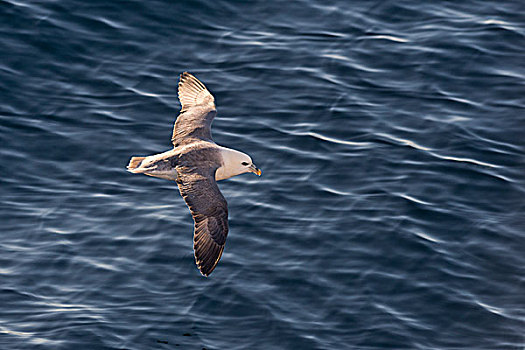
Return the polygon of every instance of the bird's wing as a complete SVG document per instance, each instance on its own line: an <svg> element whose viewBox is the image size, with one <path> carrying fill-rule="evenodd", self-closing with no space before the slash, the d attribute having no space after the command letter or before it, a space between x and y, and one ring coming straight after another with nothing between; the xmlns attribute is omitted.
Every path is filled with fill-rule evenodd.
<svg viewBox="0 0 525 350"><path fill-rule="evenodd" d="M180 81L178 85L178 96L182 106L181 111L175 123L171 141L175 147L193 142L196 140L212 140L211 131L211 125L216 113L216 109L213 96L201 82L191 74L185 72L180 75Z"/></svg>
<svg viewBox="0 0 525 350"><path fill-rule="evenodd" d="M194 220L194 252L196 263L200 271L204 276L208 276L215 268L222 254L228 232L228 215L227 202L221 193L215 180L215 168L204 173L199 169L181 166L177 166L178 177L177 182L181 194L189 208Z"/></svg>

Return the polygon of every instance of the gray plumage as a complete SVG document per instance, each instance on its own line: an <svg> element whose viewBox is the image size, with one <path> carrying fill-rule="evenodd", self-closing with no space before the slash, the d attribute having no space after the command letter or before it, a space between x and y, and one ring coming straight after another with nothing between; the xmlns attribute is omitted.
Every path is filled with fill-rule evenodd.
<svg viewBox="0 0 525 350"><path fill-rule="evenodd" d="M181 111L175 123L171 141L175 147L196 142L203 140L213 142L211 134L211 125L213 120L217 113L213 97L202 83L189 73L185 72L181 75L178 87L178 96L182 106Z"/></svg>
<svg viewBox="0 0 525 350"><path fill-rule="evenodd" d="M181 111L175 123L171 139L174 148L166 152L146 157L132 157L128 166L128 171L176 181L181 195L189 208L194 220L194 253L197 266L203 275L207 276L213 271L222 255L228 232L228 212L227 203L220 191L216 181L247 172L252 172L260 176L260 170L254 165L249 156L241 152L216 145L212 140L211 125L214 118L217 113L213 97L203 84L191 74L185 72L181 75L178 87L178 96L182 106Z"/></svg>

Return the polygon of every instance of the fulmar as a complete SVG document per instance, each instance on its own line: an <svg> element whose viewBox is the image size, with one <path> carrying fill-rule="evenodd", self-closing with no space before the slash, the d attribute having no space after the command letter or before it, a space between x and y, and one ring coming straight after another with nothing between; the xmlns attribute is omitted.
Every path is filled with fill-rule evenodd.
<svg viewBox="0 0 525 350"><path fill-rule="evenodd" d="M174 149L161 153L144 157L132 157L127 167L128 171L176 181L181 195L189 208L194 221L194 233L193 244L195 260L200 272L207 277L215 268L223 252L228 231L228 215L227 202L218 187L216 181L250 172L260 176L262 172L253 163L251 157L242 152L217 145L212 139L211 124L217 113L214 98L202 82L189 73L185 72L181 74L178 86L178 97L182 107L174 125L171 141Z"/></svg>

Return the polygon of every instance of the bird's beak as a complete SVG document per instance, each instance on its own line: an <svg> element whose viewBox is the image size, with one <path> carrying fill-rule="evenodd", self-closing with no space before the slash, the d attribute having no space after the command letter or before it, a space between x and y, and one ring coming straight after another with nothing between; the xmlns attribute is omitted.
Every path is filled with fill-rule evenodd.
<svg viewBox="0 0 525 350"><path fill-rule="evenodd" d="M257 168L253 163L250 167L250 171L255 174L259 176L261 176L262 172L261 170Z"/></svg>

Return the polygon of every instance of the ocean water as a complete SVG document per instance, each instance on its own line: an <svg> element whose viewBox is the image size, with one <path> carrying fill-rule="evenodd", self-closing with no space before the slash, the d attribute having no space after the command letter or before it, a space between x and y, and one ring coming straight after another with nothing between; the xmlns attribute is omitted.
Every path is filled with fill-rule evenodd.
<svg viewBox="0 0 525 350"><path fill-rule="evenodd" d="M43 1L7 0L0 3L0 349L525 349L525 6L523 1L282 1ZM192 249L192 220L174 182L127 173L125 167L131 155L146 155L169 150L172 125L180 108L175 90L179 73L192 71L215 95L219 112L212 129L216 143L247 152L263 171L263 176L244 175L219 183L230 207L230 231L222 260L209 278L202 277L195 266Z"/></svg>

